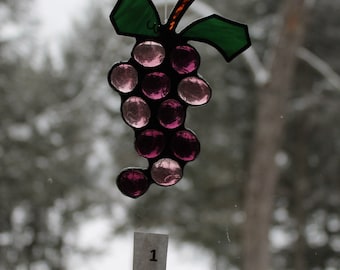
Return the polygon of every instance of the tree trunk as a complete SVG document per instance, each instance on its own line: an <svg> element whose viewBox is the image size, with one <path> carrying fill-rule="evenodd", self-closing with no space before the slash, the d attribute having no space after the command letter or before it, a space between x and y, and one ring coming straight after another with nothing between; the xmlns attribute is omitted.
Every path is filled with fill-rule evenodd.
<svg viewBox="0 0 340 270"><path fill-rule="evenodd" d="M306 249L307 245L305 236L304 231L306 227L306 218L305 199L308 194L307 167L307 151L305 141L305 139L308 134L308 130L303 122L301 126L297 128L296 143L295 147L294 147L296 159L296 165L295 172L296 170L296 175L294 183L294 200L293 208L294 207L293 213L295 217L296 223L296 229L298 236L294 246L294 269L301 270L307 270L306 255ZM304 121L304 117L303 119L300 121Z"/></svg>
<svg viewBox="0 0 340 270"><path fill-rule="evenodd" d="M256 121L253 143L252 154L249 167L249 178L245 188L245 202L244 206L246 217L243 234L243 270L265 270L270 269L270 249L268 235L270 229L274 199L275 190L280 176L280 171L275 161L275 157L281 146L281 142L283 137L286 108L292 85L296 63L296 53L303 41L305 22L305 15L306 5L304 0L286 0L284 8L282 11L282 24L279 33L279 39L273 51L274 58L269 69L270 75L270 81L261 89L259 89L257 99L258 99Z"/></svg>

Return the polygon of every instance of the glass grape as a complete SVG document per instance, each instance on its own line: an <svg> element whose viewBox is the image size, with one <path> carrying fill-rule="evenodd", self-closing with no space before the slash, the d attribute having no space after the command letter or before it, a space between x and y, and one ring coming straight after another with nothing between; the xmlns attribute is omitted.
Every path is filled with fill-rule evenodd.
<svg viewBox="0 0 340 270"><path fill-rule="evenodd" d="M165 146L165 139L164 134L160 131L152 129L149 129L142 132L138 135L137 135L135 143L135 147L138 154L146 158L155 158L159 156L163 150Z"/></svg>
<svg viewBox="0 0 340 270"><path fill-rule="evenodd" d="M182 169L178 162L174 160L168 158L164 158L159 160L152 165L151 172L152 179L159 185L164 186L170 186L175 184L182 179Z"/></svg>
<svg viewBox="0 0 340 270"><path fill-rule="evenodd" d="M198 53L197 52L192 46L187 45L183 45L181 46L177 46L173 51L171 55L171 64L172 68L180 74L189 74L197 70L199 66L200 62L200 58Z"/></svg>
<svg viewBox="0 0 340 270"><path fill-rule="evenodd" d="M191 131L187 130L183 130L176 132L176 133L173 138L171 143L171 147L173 152L176 157L184 161L191 161L195 160L200 151L200 144L197 138Z"/></svg>
<svg viewBox="0 0 340 270"><path fill-rule="evenodd" d="M207 83L203 80L197 77L194 76L185 78L179 83L178 88L178 93L181 99L187 103L194 106L198 106L206 104L210 100L211 96L211 90Z"/></svg>
<svg viewBox="0 0 340 270"><path fill-rule="evenodd" d="M163 61L165 57L165 50L163 46L159 43L152 41L146 41L137 45L134 49L132 54L134 58L138 63L144 67L155 67L160 65Z"/></svg>
<svg viewBox="0 0 340 270"><path fill-rule="evenodd" d="M144 79L142 83L142 91L144 95L151 99L156 100L162 99L168 95L170 91L170 80L168 76L165 73L161 72L152 72L154 73L147 74Z"/></svg>
<svg viewBox="0 0 340 270"><path fill-rule="evenodd" d="M110 75L110 84L119 92L124 93L128 93L134 90L137 85L138 81L138 75L137 71L132 65L128 64L119 64L112 69Z"/></svg>
<svg viewBox="0 0 340 270"><path fill-rule="evenodd" d="M160 105L158 113L158 117L160 124L164 127L168 129L174 129L180 126L184 123L185 117L185 110L182 104L176 100L174 99L170 99L165 101Z"/></svg>
<svg viewBox="0 0 340 270"><path fill-rule="evenodd" d="M117 181L117 185L120 191L124 194L132 198L136 198L144 194L148 189L150 184L148 179L144 173L141 169L130 169L132 168L125 170L118 176Z"/></svg>
<svg viewBox="0 0 340 270"><path fill-rule="evenodd" d="M122 112L124 120L132 127L137 128L141 128L146 126L149 122L150 116L151 118L151 113L150 109L148 105L142 98L134 96L132 96L125 101L122 106Z"/></svg>

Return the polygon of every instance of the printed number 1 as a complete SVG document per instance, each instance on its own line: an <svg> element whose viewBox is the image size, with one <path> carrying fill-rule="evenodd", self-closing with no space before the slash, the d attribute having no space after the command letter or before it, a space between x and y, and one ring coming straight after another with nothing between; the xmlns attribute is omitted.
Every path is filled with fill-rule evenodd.
<svg viewBox="0 0 340 270"><path fill-rule="evenodd" d="M152 255L152 259L151 257L150 261L157 262L158 260L156 258L156 250L151 250L150 252Z"/></svg>

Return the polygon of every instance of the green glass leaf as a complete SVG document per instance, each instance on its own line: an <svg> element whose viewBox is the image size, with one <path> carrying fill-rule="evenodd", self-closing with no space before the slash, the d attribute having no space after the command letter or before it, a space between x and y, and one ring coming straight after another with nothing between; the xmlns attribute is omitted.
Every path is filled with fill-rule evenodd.
<svg viewBox="0 0 340 270"><path fill-rule="evenodd" d="M140 36L153 37L159 37L158 28L160 24L160 20L159 15L154 5L151 0L119 0L113 10L110 16L110 19L117 33L121 35L131 36L136 37Z"/></svg>
<svg viewBox="0 0 340 270"><path fill-rule="evenodd" d="M204 18L193 23L186 28L181 32L181 36L189 40L199 41L207 43L214 47L223 55L225 59L229 62L239 54L248 48L251 44L247 26L233 21L228 20L217 15L211 15L211 16Z"/></svg>

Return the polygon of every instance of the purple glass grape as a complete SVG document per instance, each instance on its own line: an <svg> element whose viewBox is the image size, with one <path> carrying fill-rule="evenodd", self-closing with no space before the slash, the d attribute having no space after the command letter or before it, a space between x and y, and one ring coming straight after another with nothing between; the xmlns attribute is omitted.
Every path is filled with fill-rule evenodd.
<svg viewBox="0 0 340 270"><path fill-rule="evenodd" d="M158 119L161 125L166 128L169 129L173 129L177 128L183 124L185 119L185 109L181 103L174 99L170 99L165 101L160 105L158 113Z"/></svg>
<svg viewBox="0 0 340 270"><path fill-rule="evenodd" d="M172 139L171 146L172 150L175 156L180 159L187 162L195 160L200 151L200 144L198 139L197 138L191 131L187 130L182 130L177 132L176 133Z"/></svg>
<svg viewBox="0 0 340 270"><path fill-rule="evenodd" d="M173 51L171 55L171 64L172 68L180 74L188 74L193 72L197 70L199 66L200 62L200 57L196 50L192 47L188 45L184 45L180 46L177 46Z"/></svg>
<svg viewBox="0 0 340 270"><path fill-rule="evenodd" d="M151 99L156 100L162 99L168 95L170 91L170 80L168 76L165 73L161 72L152 72L154 73L147 74L144 79L142 83L142 90L145 96L146 96Z"/></svg>
<svg viewBox="0 0 340 270"><path fill-rule="evenodd" d="M120 191L124 194L132 198L136 198L144 194L148 189L150 184L148 179L142 170L138 169L131 169L133 168L125 170L121 172L117 179L117 185Z"/></svg>
<svg viewBox="0 0 340 270"><path fill-rule="evenodd" d="M163 150L165 145L165 141L164 134L160 131L152 129L149 129L142 132L138 135L137 135L135 143L135 147L138 154L146 158L155 158L159 156Z"/></svg>

